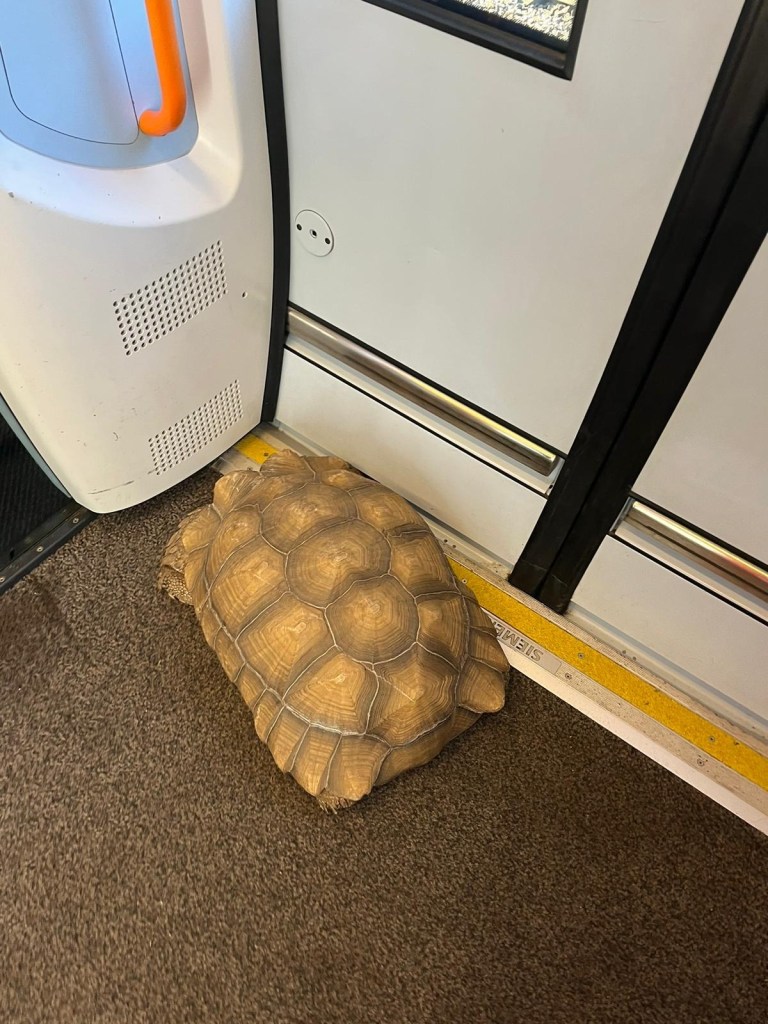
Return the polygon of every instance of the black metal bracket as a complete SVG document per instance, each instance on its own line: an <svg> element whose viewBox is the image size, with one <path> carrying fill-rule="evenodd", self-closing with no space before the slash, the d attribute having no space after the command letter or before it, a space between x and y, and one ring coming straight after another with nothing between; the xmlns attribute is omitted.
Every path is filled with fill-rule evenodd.
<svg viewBox="0 0 768 1024"><path fill-rule="evenodd" d="M9 589L90 522L96 518L96 514L80 506L75 502L70 502L61 512L48 520L23 542L24 550L5 566L0 568L0 595Z"/></svg>
<svg viewBox="0 0 768 1024"><path fill-rule="evenodd" d="M291 244L290 192L287 139L277 0L256 0L263 95L270 167L272 203L273 267L272 308L267 372L261 418L262 422L272 422L276 412L282 367L289 291Z"/></svg>

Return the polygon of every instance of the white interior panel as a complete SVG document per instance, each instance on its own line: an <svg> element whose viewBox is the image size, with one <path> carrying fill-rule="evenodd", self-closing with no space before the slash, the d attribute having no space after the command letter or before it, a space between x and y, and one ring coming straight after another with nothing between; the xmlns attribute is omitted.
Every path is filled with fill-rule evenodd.
<svg viewBox="0 0 768 1024"><path fill-rule="evenodd" d="M97 142L129 143L137 136L138 128L110 5L102 0L79 0L78 4L66 3L51 4L48 0L25 0L19 4L9 4L4 7L0 29L0 51L13 101L24 116L58 132Z"/></svg>
<svg viewBox="0 0 768 1024"><path fill-rule="evenodd" d="M768 655L768 627L610 537L602 545L576 591L568 616L623 650L725 718L768 738L768 689L765 684Z"/></svg>
<svg viewBox="0 0 768 1024"><path fill-rule="evenodd" d="M764 242L736 295L689 386L634 487L638 493L755 558L768 562L768 398L768 346L765 339L768 320L768 243Z"/></svg>
<svg viewBox="0 0 768 1024"><path fill-rule="evenodd" d="M187 57L196 97L199 132L192 150L180 159L132 169L93 168L55 160L0 138L0 392L37 450L72 496L93 511L106 512L142 501L187 477L237 440L260 419L268 349L272 290L272 210L255 7L251 0L201 5L198 0L181 0Z"/></svg>
<svg viewBox="0 0 768 1024"><path fill-rule="evenodd" d="M46 156L91 167L124 168L144 166L181 157L190 151L199 131L178 0L173 0L172 7L186 91L186 112L179 128L164 136L149 136L139 130L138 118L145 110L160 108L161 94L153 43L145 3L134 0L78 0L52 4L49 0L28 0L24 4L6 5L0 18L0 132L10 140ZM180 1L189 11L189 0Z"/></svg>
<svg viewBox="0 0 768 1024"><path fill-rule="evenodd" d="M335 239L332 254L320 258L294 245L291 296L295 303L548 444L568 450L614 342L701 117L741 7L741 0L631 0L589 0L573 81L567 81L360 0L281 0L280 13L294 213L309 207L328 219Z"/></svg>
<svg viewBox="0 0 768 1024"><path fill-rule="evenodd" d="M336 454L398 492L426 512L484 548L508 566L516 561L543 507L545 499L291 352L286 353L277 416L278 425L328 452Z"/></svg>

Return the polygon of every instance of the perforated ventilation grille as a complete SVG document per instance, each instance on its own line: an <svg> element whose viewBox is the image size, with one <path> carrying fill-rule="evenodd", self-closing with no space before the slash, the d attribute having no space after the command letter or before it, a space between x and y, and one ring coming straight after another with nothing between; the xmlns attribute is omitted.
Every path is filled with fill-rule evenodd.
<svg viewBox="0 0 768 1024"><path fill-rule="evenodd" d="M221 242L216 241L199 253L159 278L114 302L113 306L125 354L129 356L140 351L187 322L226 294L227 286Z"/></svg>
<svg viewBox="0 0 768 1024"><path fill-rule="evenodd" d="M234 425L242 416L242 409L239 382L237 379L205 403L160 433L149 439L149 445L155 469L158 474L164 473L199 451Z"/></svg>

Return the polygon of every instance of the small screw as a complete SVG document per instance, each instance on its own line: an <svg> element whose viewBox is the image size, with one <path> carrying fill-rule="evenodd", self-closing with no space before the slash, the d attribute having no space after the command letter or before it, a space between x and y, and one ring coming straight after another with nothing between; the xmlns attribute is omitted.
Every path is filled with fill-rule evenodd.
<svg viewBox="0 0 768 1024"><path fill-rule="evenodd" d="M79 523L79 517L74 517L72 520L72 524L75 525Z"/></svg>
<svg viewBox="0 0 768 1024"><path fill-rule="evenodd" d="M39 553L43 552L44 548L42 545L36 548L36 552Z"/></svg>
<svg viewBox="0 0 768 1024"><path fill-rule="evenodd" d="M2 577L0 577L0 584L4 583L6 579L4 576Z"/></svg>

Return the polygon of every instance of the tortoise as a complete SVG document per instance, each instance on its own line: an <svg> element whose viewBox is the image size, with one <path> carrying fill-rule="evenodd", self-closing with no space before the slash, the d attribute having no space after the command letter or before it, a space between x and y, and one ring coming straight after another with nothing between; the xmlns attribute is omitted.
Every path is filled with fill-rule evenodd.
<svg viewBox="0 0 768 1024"><path fill-rule="evenodd" d="M328 810L348 806L402 772L426 763L484 712L497 712L504 704L509 665L498 642L494 626L467 586L457 579L428 525L404 498L333 457L302 457L287 449L270 456L260 471L232 471L216 481L213 502L187 516L167 545L157 585L194 609L206 640L253 713L256 732L272 753L276 764Z"/></svg>

